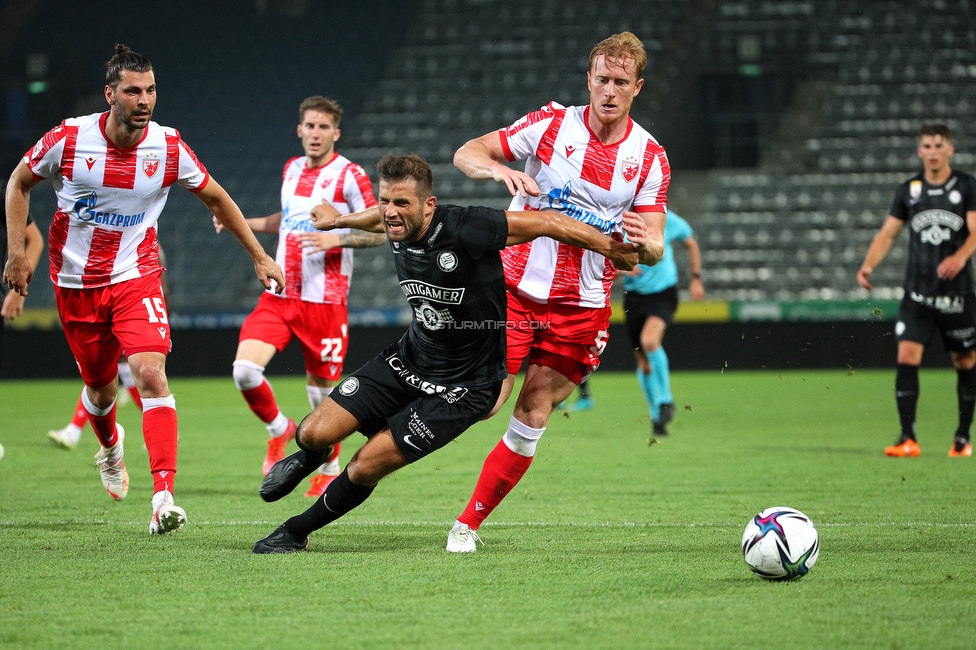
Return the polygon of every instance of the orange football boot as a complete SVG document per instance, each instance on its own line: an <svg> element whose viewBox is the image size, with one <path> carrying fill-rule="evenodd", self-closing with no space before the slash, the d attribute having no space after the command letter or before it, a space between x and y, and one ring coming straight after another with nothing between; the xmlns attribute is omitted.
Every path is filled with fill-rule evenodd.
<svg viewBox="0 0 976 650"><path fill-rule="evenodd" d="M920 447L916 441L909 438L906 438L893 445L886 447L884 452L886 456L893 457L916 457L920 455L921 451Z"/></svg>
<svg viewBox="0 0 976 650"><path fill-rule="evenodd" d="M956 438L948 453L948 457L972 457L972 446L968 439Z"/></svg>
<svg viewBox="0 0 976 650"><path fill-rule="evenodd" d="M297 430L297 426L294 421L288 418L288 426L284 434L276 438L275 437L269 438L267 454L263 464L262 473L266 476L274 465L285 457L285 450L289 442L294 439Z"/></svg>

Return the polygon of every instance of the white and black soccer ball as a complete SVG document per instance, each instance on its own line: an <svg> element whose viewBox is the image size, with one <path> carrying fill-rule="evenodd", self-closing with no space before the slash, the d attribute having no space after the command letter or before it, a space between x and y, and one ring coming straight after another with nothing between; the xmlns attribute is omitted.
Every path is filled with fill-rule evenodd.
<svg viewBox="0 0 976 650"><path fill-rule="evenodd" d="M754 573L762 578L770 580L791 580L800 578L807 574L817 561L819 553L819 540L817 531L810 519L800 511L787 507L774 507L763 510L746 525L742 540L743 557Z"/></svg>

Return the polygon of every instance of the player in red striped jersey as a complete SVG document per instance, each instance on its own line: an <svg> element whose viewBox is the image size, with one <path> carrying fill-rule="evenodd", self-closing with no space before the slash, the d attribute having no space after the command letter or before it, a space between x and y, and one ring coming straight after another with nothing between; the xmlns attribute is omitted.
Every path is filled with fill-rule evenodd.
<svg viewBox="0 0 976 650"><path fill-rule="evenodd" d="M265 217L246 219L248 226L255 232L279 234L276 259L286 273L287 287L280 296L270 290L264 293L242 326L233 372L235 384L256 416L265 424L270 436L262 473L266 474L285 454L286 445L295 436L296 424L282 413L264 373L266 365L295 338L300 341L305 361L308 399L313 410L327 397L341 374L348 342L347 299L353 264L353 249L376 246L386 241L385 235L344 229L327 233L314 230L309 211L326 199L343 214L361 211L377 205L370 180L362 168L336 152L334 146L340 135L341 107L331 99L315 95L301 102L297 130L305 155L288 160L282 174L281 211ZM319 497L341 470L338 460L341 446L336 445L329 459L312 478L306 497ZM219 233L221 224L214 220Z"/></svg>
<svg viewBox="0 0 976 650"><path fill-rule="evenodd" d="M274 281L284 290L285 275L252 234L235 202L211 176L175 130L150 121L156 102L156 84L150 60L122 45L116 45L115 54L107 63L104 94L110 109L104 113L66 119L29 150L11 175L5 195L10 251L3 277L12 289L25 296L32 274L24 252L23 239L31 189L47 177L52 179L59 204L49 232L50 267L62 326L86 386L82 400L101 448L96 457L105 489L118 501L125 497L129 488L123 453L124 431L116 424L117 362L125 352L143 403L143 429L154 484L149 534L163 534L179 529L186 521L186 512L174 504L173 489L177 463L177 414L165 371L166 357L171 348L170 326L161 288L156 224L172 184L178 183L195 194L251 254L259 281L268 288Z"/></svg>
<svg viewBox="0 0 976 650"><path fill-rule="evenodd" d="M620 239L625 233L641 252L641 264L657 264L663 253L663 234L670 169L663 147L628 115L634 98L641 91L646 55L641 41L626 31L598 43L590 53L587 77L590 105L565 107L553 102L506 127L465 143L455 154L454 164L471 178L504 182L514 197L509 210L555 209ZM617 269L601 255L542 237L533 241L507 248L502 252L508 293L507 378L498 406L512 393L516 373L527 360L527 371L507 431L486 460L471 499L449 534L447 551L475 552L478 527L527 471L552 411L599 365L599 356L608 341L611 288ZM525 172L512 169L502 163L525 159Z"/></svg>

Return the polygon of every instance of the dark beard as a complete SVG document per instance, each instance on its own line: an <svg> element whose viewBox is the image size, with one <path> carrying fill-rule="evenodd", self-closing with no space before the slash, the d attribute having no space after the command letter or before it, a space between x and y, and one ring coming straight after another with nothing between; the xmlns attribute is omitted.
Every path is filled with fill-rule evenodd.
<svg viewBox="0 0 976 650"><path fill-rule="evenodd" d="M139 130L145 128L144 126L139 126L132 121L133 112L125 112L118 102L113 102L113 105L116 110L116 113L120 121L128 130L133 131ZM147 118L151 119L152 112L151 109Z"/></svg>

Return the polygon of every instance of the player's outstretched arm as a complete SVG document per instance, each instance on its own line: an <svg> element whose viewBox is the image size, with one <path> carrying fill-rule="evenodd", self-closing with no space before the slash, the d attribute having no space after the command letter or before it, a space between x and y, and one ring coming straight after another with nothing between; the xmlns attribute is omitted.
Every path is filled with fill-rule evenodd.
<svg viewBox="0 0 976 650"><path fill-rule="evenodd" d="M587 249L605 256L619 269L632 270L639 261L638 251L633 244L615 241L594 228L557 212L548 211L506 211L509 231L506 245L523 243L541 236L549 237L569 245Z"/></svg>
<svg viewBox="0 0 976 650"><path fill-rule="evenodd" d="M25 232L26 242L26 255L32 269L36 270L44 245L43 236L36 224L32 222L26 226ZM11 320L23 315L24 296L14 291L8 291L5 296L0 311L0 317Z"/></svg>
<svg viewBox="0 0 976 650"><path fill-rule="evenodd" d="M871 273L881 263L893 246L904 225L903 221L889 214L872 241L864 261L857 274L857 280L860 286L869 290L873 288L869 280Z"/></svg>
<svg viewBox="0 0 976 650"><path fill-rule="evenodd" d="M701 269L702 269L700 248L696 240L693 236L689 236L682 242L688 251L691 280L689 286L689 292L692 300L696 301L700 300L704 297L705 292L701 278Z"/></svg>
<svg viewBox="0 0 976 650"><path fill-rule="evenodd" d="M382 213L380 206L375 206L362 211L349 214L342 214L333 206L327 200L323 199L321 204L313 208L310 212L310 219L316 229L326 231L341 228L350 228L373 233L384 233Z"/></svg>
<svg viewBox="0 0 976 650"><path fill-rule="evenodd" d="M32 263L28 254L27 221L29 210L31 189L43 180L33 175L26 164L21 161L12 173L8 181L4 199L5 203L8 246L8 259L3 271L3 280L12 291L22 296L28 296L27 286L32 281L33 273L37 260Z"/></svg>
<svg viewBox="0 0 976 650"><path fill-rule="evenodd" d="M388 241L385 233L357 231L353 232L332 233L328 232L302 232L297 234L297 238L303 250L312 253L326 251L332 248L342 248L361 249L375 247Z"/></svg>
<svg viewBox="0 0 976 650"><path fill-rule="evenodd" d="M281 294L285 287L285 279L280 267L264 250L252 232L238 206L214 178L210 177L209 182L196 195L231 234L235 236L252 258L257 276L262 285L267 289L271 289L271 280L276 283L275 292Z"/></svg>
<svg viewBox="0 0 976 650"><path fill-rule="evenodd" d="M470 178L477 180L493 180L505 184L512 196L518 194L525 198L529 196L539 196L540 190L534 179L523 172L511 169L501 162L506 160L498 132L491 132L480 137L469 141L456 151L453 164Z"/></svg>
<svg viewBox="0 0 976 650"><path fill-rule="evenodd" d="M270 234L277 233L280 227L282 212L278 212L264 217L250 218L246 218L245 221L252 232ZM218 218L214 214L213 221L216 233L219 233L225 228Z"/></svg>

